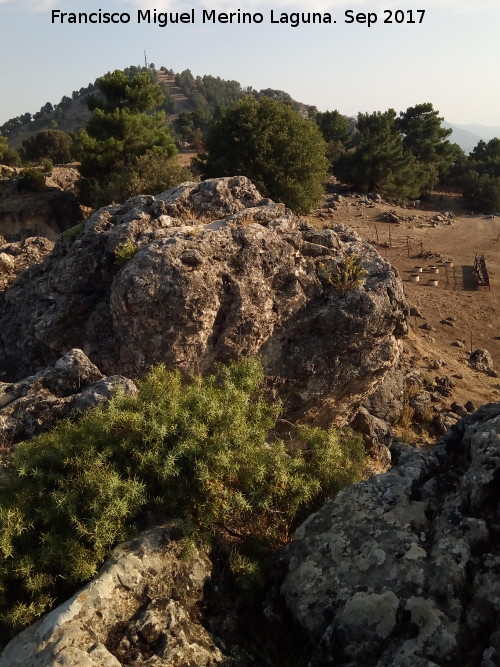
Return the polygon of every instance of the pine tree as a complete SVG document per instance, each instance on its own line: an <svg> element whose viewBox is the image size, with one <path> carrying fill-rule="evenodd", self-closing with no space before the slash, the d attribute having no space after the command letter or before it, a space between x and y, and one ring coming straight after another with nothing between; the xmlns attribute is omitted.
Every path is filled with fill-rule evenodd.
<svg viewBox="0 0 500 667"><path fill-rule="evenodd" d="M395 126L403 135L403 146L414 155L419 162L425 165L427 176L426 190L430 191L446 173L457 157L457 145L449 142L447 137L452 133L451 129L443 128L441 124L443 119L438 116L439 112L433 109L432 103L423 103L409 108L404 112L400 112L400 116L395 122Z"/></svg>
<svg viewBox="0 0 500 667"><path fill-rule="evenodd" d="M396 199L416 198L421 194L425 178L424 171L410 152L404 148L401 134L395 126L396 113L392 108L385 112L377 112L358 115L357 129L352 141L352 149L341 157L337 164L335 173L341 179L364 191L376 191Z"/></svg>
<svg viewBox="0 0 500 667"><path fill-rule="evenodd" d="M139 193L131 190L131 178L135 172L139 158L150 151L168 161L174 157L177 151L163 112L150 113L164 100L159 85L153 84L147 73L140 73L130 78L123 72L117 70L97 80L99 94L89 96L88 104L92 114L85 129L76 134L75 155L80 162L79 170L82 177L79 182L80 195L83 202L95 206L107 204ZM164 190L185 178L184 170L175 170L172 163L168 178L161 185ZM144 184L144 165L142 160L140 182Z"/></svg>

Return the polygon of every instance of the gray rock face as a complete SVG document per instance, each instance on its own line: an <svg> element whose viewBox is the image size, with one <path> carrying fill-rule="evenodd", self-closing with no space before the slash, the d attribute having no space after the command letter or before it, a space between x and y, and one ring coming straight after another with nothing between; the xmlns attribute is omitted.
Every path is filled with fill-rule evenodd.
<svg viewBox="0 0 500 667"><path fill-rule="evenodd" d="M260 355L268 375L289 409L302 414L318 409L316 416L345 418L398 362L401 336L406 332L406 310L401 283L393 268L372 248L351 231L341 227L318 231L280 205L263 199L244 176L182 185L161 195L136 197L122 205L103 208L88 220L83 233L71 243L61 237L48 259L24 273L14 286L0 295L0 377L11 381L29 373L40 364L49 365L69 348L80 347L106 374L142 375L152 363L163 362L191 373L207 371L215 361L225 361L245 355ZM367 273L355 289L334 289L331 278L350 253L359 256Z"/></svg>
<svg viewBox="0 0 500 667"><path fill-rule="evenodd" d="M81 350L73 349L57 361L54 365L35 375L14 383L0 383L0 443L5 447L52 428L58 420L78 412L82 413L94 406L107 402L118 388L126 394L134 395L138 390L132 381L122 376L104 377Z"/></svg>
<svg viewBox="0 0 500 667"><path fill-rule="evenodd" d="M18 274L22 271L42 261L53 249L54 243L43 237L30 237L18 242L7 243L3 237L0 237L0 290L4 290L12 284Z"/></svg>
<svg viewBox="0 0 500 667"><path fill-rule="evenodd" d="M281 589L289 609L318 647L310 665L370 665L384 667L423 665L495 665L500 663L500 581L497 573L500 566L500 512L498 488L500 477L500 404L490 404L455 425L440 441L432 452L403 446L394 455L399 459L396 466L388 472L347 488L304 523L285 550L283 563L287 570Z"/></svg>
<svg viewBox="0 0 500 667"><path fill-rule="evenodd" d="M374 392L367 397L362 405L374 416L393 425L398 421L402 414L404 387L404 374L401 368L397 364L384 375L384 381L377 386Z"/></svg>
<svg viewBox="0 0 500 667"><path fill-rule="evenodd" d="M141 535L130 543L118 547L95 579L66 602L23 631L9 643L0 656L0 667L50 667L57 665L69 667L118 667L125 665L156 667L175 667L191 665L198 667L213 667L224 662L225 658L198 620L199 612L196 607L202 597L203 587L211 572L211 563L204 553L196 551L190 556L182 555L180 545L169 541L169 530L165 528L150 531Z"/></svg>

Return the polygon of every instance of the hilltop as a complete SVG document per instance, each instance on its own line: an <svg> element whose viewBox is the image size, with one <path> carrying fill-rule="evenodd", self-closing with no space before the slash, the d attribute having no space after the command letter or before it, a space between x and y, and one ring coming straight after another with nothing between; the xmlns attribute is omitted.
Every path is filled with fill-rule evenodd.
<svg viewBox="0 0 500 667"><path fill-rule="evenodd" d="M223 79L209 75L195 76L188 69L178 74L164 67L159 69L131 67L124 70L130 78L141 71L147 71L153 81L159 83L165 95L165 101L161 107L167 114L167 120L171 124L183 113L197 113L204 122L208 122L218 107L231 106L246 95L251 94L257 97L267 97L288 102L294 106L302 116L307 116L309 106L296 101L286 92L273 89L255 90L243 87L236 81ZM23 140L43 130L58 129L69 133L83 128L90 116L86 103L88 96L98 94L95 82L74 92L69 96L64 96L58 104L47 102L37 113L27 112L5 122L0 128L0 135L6 136L12 148L20 148Z"/></svg>

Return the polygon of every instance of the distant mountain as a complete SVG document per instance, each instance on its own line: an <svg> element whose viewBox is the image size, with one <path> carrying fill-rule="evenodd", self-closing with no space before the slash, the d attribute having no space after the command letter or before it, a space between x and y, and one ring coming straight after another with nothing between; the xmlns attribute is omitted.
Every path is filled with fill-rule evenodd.
<svg viewBox="0 0 500 667"><path fill-rule="evenodd" d="M475 123L470 124L466 124L464 125L456 124L456 127L460 128L467 131L471 132L479 136L486 141L490 140L497 137L500 138L500 126L485 126Z"/></svg>
<svg viewBox="0 0 500 667"><path fill-rule="evenodd" d="M467 125L453 124L445 121L441 124L446 128L454 130L448 139L452 142L457 143L467 155L473 150L480 140L488 141L495 137L500 137L500 126L485 126L478 124L465 124Z"/></svg>

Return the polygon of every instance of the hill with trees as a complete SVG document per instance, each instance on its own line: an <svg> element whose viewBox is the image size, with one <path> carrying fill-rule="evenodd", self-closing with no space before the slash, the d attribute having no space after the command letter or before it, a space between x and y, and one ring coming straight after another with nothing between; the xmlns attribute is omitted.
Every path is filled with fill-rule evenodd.
<svg viewBox="0 0 500 667"><path fill-rule="evenodd" d="M151 81L160 85L164 98L159 106L168 116L169 122L173 122L180 114L193 114L194 124L199 123L196 119L200 117L206 122L210 120L219 108L231 106L248 94L252 94L258 97L269 97L290 103L305 115L310 107L295 101L285 92L272 89L256 91L249 87L243 87L236 81L226 80L209 75L195 77L189 69L177 74L163 66L156 70L152 64L149 68L134 66L126 67L123 71L130 80L139 74L147 74ZM72 92L71 96L66 95L57 103L46 102L36 113L27 112L10 119L0 126L0 135L7 137L12 148L20 148L23 140L39 131L59 129L69 133L83 128L90 116L87 104L87 96L99 95L98 80Z"/></svg>
<svg viewBox="0 0 500 667"><path fill-rule="evenodd" d="M321 112L314 107L296 102L284 91L271 89L257 90L210 75L194 76L189 69L177 74L163 66L156 70L153 64L148 67L128 67L119 74L111 73L61 99L56 106L48 102L35 114L25 113L6 122L0 129L0 155L4 164L39 163L46 167L72 158L81 162L82 179L80 189L82 202L96 206L123 199L140 192L150 193L171 185L179 178L189 176L175 168L171 160L177 148L188 148L206 155L197 162L203 176L223 176L231 173L251 176L263 192L300 211L315 204L321 193L318 179L325 178L324 157L329 160L332 175L356 189L376 192L397 202L424 198L439 184L449 186L463 193L471 207L486 212L497 212L500 202L500 177L496 169L484 163L484 145L495 153L494 144L480 141L467 158L460 145L450 142L451 131L430 102L421 103L398 113L393 109L359 114L357 119L348 118L336 110ZM256 125L249 134L244 123L251 124L265 108L267 112L265 125L276 129L262 133ZM146 108L130 95L135 85L137 94L144 94L150 100ZM317 138L309 142L318 130L323 139L320 150ZM313 187L303 169L309 174L315 172ZM280 121L293 130L283 131ZM241 112L246 118L235 121ZM304 132L310 136L304 145Z"/></svg>

